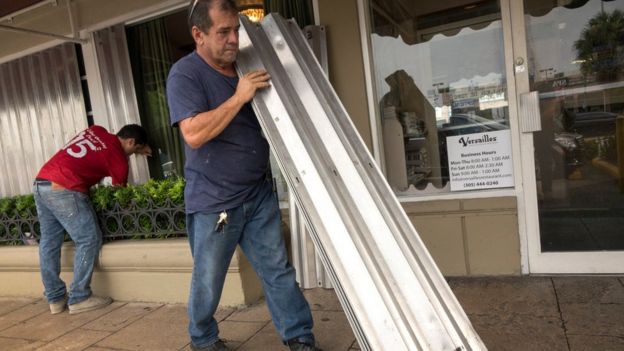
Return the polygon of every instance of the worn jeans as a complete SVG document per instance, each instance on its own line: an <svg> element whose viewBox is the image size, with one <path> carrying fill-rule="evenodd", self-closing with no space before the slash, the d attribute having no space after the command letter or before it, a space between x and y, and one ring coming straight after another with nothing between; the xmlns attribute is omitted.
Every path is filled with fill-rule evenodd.
<svg viewBox="0 0 624 351"><path fill-rule="evenodd" d="M220 213L195 213L187 215L187 227L192 255L194 261L188 310L190 320L189 331L192 343L199 348L214 344L218 339L219 330L214 315L220 299L227 271L237 244L239 245L261 279L267 303L275 326L282 340L298 339L313 343L314 337L311 331L313 323L309 306L295 281L295 271L288 261L286 250L281 231L281 221L277 199L272 189L271 183L267 181L253 198L239 206L226 211L228 222L219 232L215 227Z"/></svg>
<svg viewBox="0 0 624 351"><path fill-rule="evenodd" d="M39 247L41 274L47 300L51 303L62 300L66 294L66 284L60 277L61 265L61 249L66 231L75 243L74 265L73 270L74 275L70 290L68 304L74 304L86 300L91 294L90 284L94 266L101 244L101 232L97 221L97 217L87 194L64 189L53 189L49 183L35 182L33 189L41 232Z"/></svg>

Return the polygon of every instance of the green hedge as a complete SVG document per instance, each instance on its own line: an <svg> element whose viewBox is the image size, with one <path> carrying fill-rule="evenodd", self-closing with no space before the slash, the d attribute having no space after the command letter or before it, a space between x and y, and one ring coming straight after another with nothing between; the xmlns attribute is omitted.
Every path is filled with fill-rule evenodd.
<svg viewBox="0 0 624 351"><path fill-rule="evenodd" d="M36 209L33 194L29 194L27 195L23 195L7 198L0 198L0 218L3 214L9 217L13 217L19 214L20 217L27 217L32 215L36 215Z"/></svg>
<svg viewBox="0 0 624 351"><path fill-rule="evenodd" d="M150 199L157 205L163 205L168 198L174 204L184 204L184 190L185 182L184 178L169 178L164 180L150 180L146 183L141 185L132 185L125 187L112 187L108 186L104 187L99 186L92 189L90 196L94 207L97 212L113 209L112 208L118 203L122 208L126 208L131 205L132 199L138 206L145 206Z"/></svg>

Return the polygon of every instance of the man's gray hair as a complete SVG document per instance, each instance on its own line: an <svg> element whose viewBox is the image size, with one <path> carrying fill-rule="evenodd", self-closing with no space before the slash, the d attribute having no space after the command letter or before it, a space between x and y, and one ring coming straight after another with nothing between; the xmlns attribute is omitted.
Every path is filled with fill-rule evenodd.
<svg viewBox="0 0 624 351"><path fill-rule="evenodd" d="M189 9L188 20L188 27L190 32L195 25L204 32L207 32L213 24L213 22L208 13L213 6L218 6L219 10L236 14L238 14L238 8L234 0L191 0Z"/></svg>

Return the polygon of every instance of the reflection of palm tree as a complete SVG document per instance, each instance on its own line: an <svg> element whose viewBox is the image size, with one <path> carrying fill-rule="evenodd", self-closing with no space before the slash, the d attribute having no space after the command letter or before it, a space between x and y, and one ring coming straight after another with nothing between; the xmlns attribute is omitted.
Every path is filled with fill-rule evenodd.
<svg viewBox="0 0 624 351"><path fill-rule="evenodd" d="M622 47L624 44L624 13L619 10L614 10L611 14L603 11L591 18L583 30L579 39L575 42L574 46L577 52L577 58L581 62L581 70L584 75L596 74L597 81L609 81L617 79L619 71L622 71Z"/></svg>

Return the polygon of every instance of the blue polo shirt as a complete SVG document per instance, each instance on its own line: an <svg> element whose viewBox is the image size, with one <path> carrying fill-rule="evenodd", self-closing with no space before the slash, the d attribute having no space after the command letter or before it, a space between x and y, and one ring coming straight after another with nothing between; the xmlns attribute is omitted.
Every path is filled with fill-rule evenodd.
<svg viewBox="0 0 624 351"><path fill-rule="evenodd" d="M185 142L185 176L186 180L185 197L186 213L205 212L216 212L236 207L254 196L260 184L264 181L269 163L269 145L261 133L261 128L250 104L248 102L231 122L218 136L196 149L192 149ZM176 62L170 71L167 82L167 97L170 113L171 126L177 126L178 122L203 112L215 109L232 96L238 83L238 77L225 76L215 70L204 61L197 53L193 52Z"/></svg>

